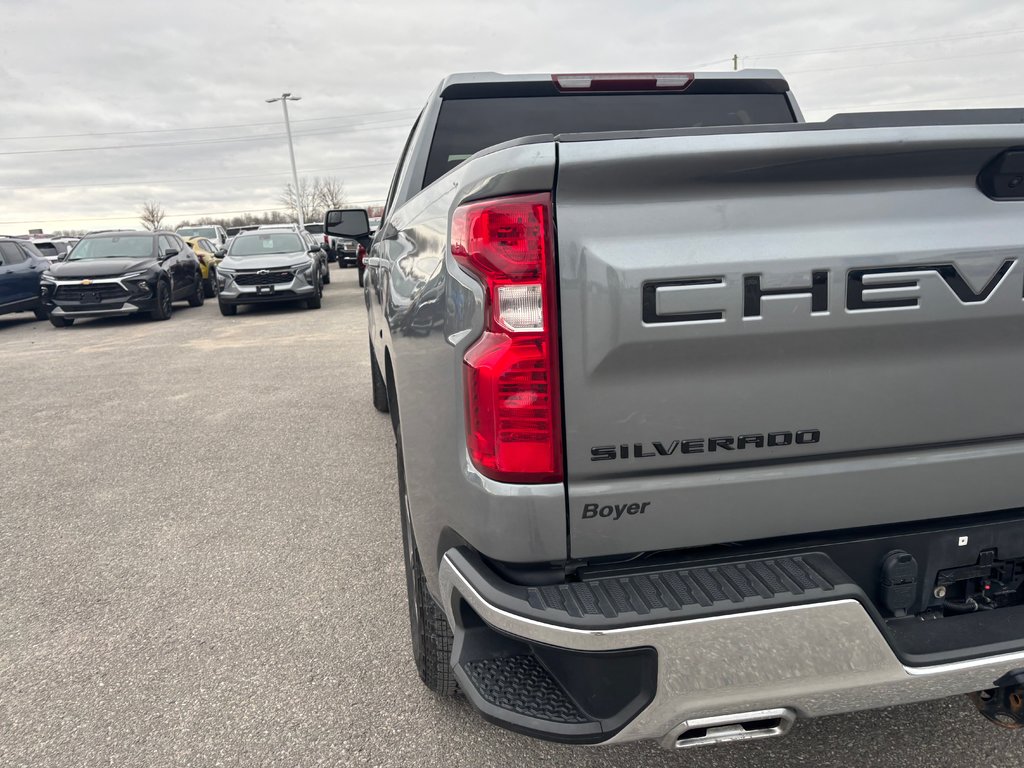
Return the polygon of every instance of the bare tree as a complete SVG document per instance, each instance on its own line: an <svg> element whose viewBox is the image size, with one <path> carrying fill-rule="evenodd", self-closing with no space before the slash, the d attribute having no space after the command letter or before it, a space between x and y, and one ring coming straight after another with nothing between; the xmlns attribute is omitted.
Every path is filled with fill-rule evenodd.
<svg viewBox="0 0 1024 768"><path fill-rule="evenodd" d="M155 231L163 228L163 224L165 212L162 206L156 201L144 201L140 220L144 228L150 231Z"/></svg>
<svg viewBox="0 0 1024 768"><path fill-rule="evenodd" d="M314 184L306 177L300 177L297 196L291 183L287 184L279 198L282 205L288 208L292 215L293 220L297 220L301 209L303 221L309 221L317 219L317 196Z"/></svg>
<svg viewBox="0 0 1024 768"><path fill-rule="evenodd" d="M321 213L333 209L343 208L347 202L343 183L337 177L331 176L329 177L317 177L314 181L314 187L317 198L317 207L321 209Z"/></svg>

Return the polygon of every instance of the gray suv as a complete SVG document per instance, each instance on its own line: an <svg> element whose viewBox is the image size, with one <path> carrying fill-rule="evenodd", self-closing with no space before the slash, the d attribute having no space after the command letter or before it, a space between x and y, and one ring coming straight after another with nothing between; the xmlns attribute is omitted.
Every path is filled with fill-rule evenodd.
<svg viewBox="0 0 1024 768"><path fill-rule="evenodd" d="M309 309L320 309L323 290L322 265L322 252L308 244L297 232L277 230L241 233L234 239L226 256L217 267L220 312L226 316L236 315L238 305L303 300Z"/></svg>

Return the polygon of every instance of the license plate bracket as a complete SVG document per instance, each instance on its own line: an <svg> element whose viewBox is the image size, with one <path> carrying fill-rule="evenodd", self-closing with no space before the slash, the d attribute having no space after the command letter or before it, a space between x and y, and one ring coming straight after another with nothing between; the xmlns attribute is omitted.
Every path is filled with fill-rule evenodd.
<svg viewBox="0 0 1024 768"><path fill-rule="evenodd" d="M256 293L260 295L269 294L274 293L274 285L262 285L256 287Z"/></svg>

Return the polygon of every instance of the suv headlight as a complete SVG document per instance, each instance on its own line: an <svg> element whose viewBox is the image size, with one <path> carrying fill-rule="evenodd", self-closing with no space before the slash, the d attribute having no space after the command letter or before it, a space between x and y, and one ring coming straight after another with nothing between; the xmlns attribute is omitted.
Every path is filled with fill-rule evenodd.
<svg viewBox="0 0 1024 768"><path fill-rule="evenodd" d="M291 270L294 274L304 274L309 276L314 265L315 261L311 259L306 262L292 267Z"/></svg>

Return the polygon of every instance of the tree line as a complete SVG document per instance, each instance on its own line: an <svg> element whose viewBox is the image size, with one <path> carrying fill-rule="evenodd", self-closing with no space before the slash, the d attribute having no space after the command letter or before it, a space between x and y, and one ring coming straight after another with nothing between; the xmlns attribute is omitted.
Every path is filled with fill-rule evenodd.
<svg viewBox="0 0 1024 768"><path fill-rule="evenodd" d="M277 210L236 214L229 216L207 216L181 221L176 226L220 225L226 228L250 225L275 224L298 221L298 211L302 210L302 217L305 222L322 221L327 210L345 207L346 197L343 182L334 176L300 177L297 195L293 184L288 182L277 198L284 210ZM152 231L166 228L166 214L162 204L154 200L147 200L142 205L139 218L144 229ZM373 206L367 210L371 216L380 215L379 206Z"/></svg>

